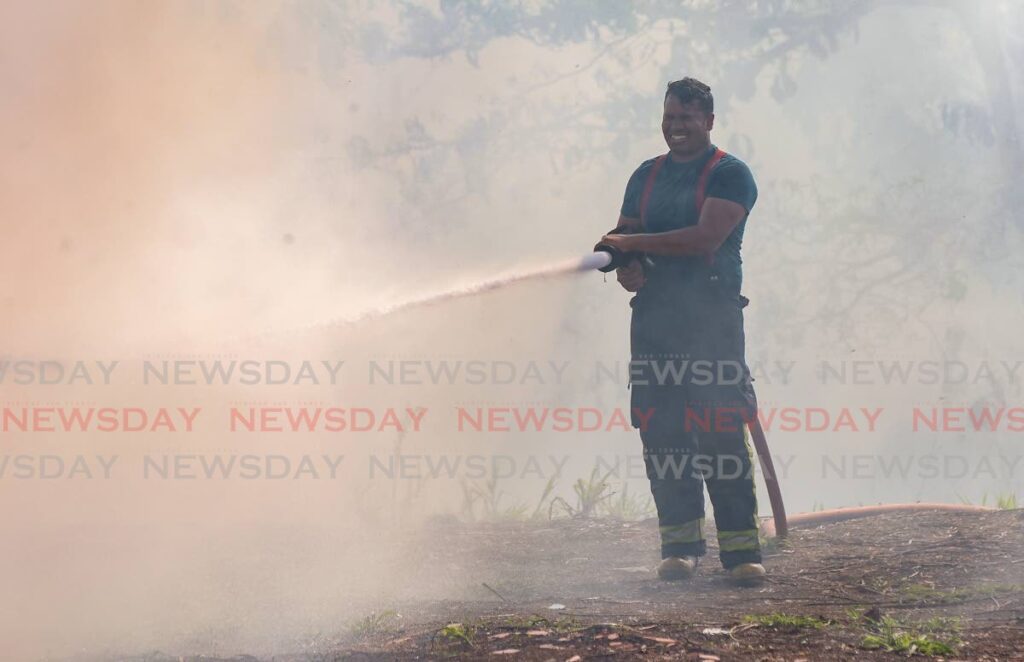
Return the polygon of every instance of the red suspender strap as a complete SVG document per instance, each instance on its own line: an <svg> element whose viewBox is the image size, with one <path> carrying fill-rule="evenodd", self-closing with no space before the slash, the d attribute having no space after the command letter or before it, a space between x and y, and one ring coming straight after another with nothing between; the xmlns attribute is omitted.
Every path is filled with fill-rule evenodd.
<svg viewBox="0 0 1024 662"><path fill-rule="evenodd" d="M708 180L713 169L726 154L723 150L716 148L715 152L711 157L701 172L696 188L695 199L698 216L698 220L705 198L706 188Z"/></svg>
<svg viewBox="0 0 1024 662"><path fill-rule="evenodd" d="M708 161L702 171L698 180L695 192L695 199L698 222L705 198L707 183L713 169L726 154L723 150L716 148L715 152ZM706 264L710 266L714 263L714 253L709 253L705 258Z"/></svg>
<svg viewBox="0 0 1024 662"><path fill-rule="evenodd" d="M647 177L640 202L640 225L642 230L645 226L645 218L646 210L649 200L656 178L666 159L669 154L665 154L657 157Z"/></svg>

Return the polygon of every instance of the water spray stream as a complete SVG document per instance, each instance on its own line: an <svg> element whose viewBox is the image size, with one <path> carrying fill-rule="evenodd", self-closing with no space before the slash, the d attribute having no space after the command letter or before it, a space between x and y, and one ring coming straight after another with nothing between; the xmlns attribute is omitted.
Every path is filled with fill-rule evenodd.
<svg viewBox="0 0 1024 662"><path fill-rule="evenodd" d="M409 309L439 304L450 300L472 296L523 282L595 270L604 270L613 264L613 255L602 250L587 255L581 258L565 260L532 270L520 273L512 273L481 281L471 285L452 288L439 292L422 295L366 311L353 316L337 318L317 326L332 326L366 321Z"/></svg>
<svg viewBox="0 0 1024 662"><path fill-rule="evenodd" d="M268 330L254 335L233 338L230 342L234 342L283 335L293 335L360 323L408 310L426 307L499 289L519 283L596 270L606 272L613 270L622 263L623 255L610 247L598 246L594 252L578 258L563 260L528 271L510 273L463 286L453 287L437 292L429 293L362 311L352 315L339 317L323 322L294 329L272 331Z"/></svg>

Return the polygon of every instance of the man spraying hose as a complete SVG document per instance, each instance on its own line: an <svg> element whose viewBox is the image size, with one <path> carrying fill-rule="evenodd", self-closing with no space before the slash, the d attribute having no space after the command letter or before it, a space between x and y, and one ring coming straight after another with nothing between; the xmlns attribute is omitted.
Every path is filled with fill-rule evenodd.
<svg viewBox="0 0 1024 662"><path fill-rule="evenodd" d="M662 560L658 573L662 579L682 579L694 574L698 558L705 553L703 487L706 483L714 511L721 561L735 581L754 584L766 576L761 562L752 457L744 435L744 424L757 410L745 356L742 308L749 302L740 293L742 279L740 251L746 219L757 198L757 187L746 164L714 147L709 139L714 120L713 96L708 86L692 78L670 82L665 95L662 129L669 153L641 164L629 179L616 231L604 236L600 243L636 257L616 270L620 285L636 295L631 299L631 407L650 415L632 421L640 430L646 468L659 518Z"/></svg>

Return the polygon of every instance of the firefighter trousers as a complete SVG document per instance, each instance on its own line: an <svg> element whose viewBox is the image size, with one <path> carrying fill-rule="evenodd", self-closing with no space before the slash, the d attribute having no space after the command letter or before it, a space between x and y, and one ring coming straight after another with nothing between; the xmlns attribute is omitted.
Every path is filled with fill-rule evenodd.
<svg viewBox="0 0 1024 662"><path fill-rule="evenodd" d="M631 406L634 413L633 424L640 432L647 475L658 514L662 558L706 554L704 495L705 484L712 504L721 562L726 569L741 563L761 561L753 460L744 423L756 414L756 402L744 354L743 309L745 297L654 307L634 307L631 328Z"/></svg>

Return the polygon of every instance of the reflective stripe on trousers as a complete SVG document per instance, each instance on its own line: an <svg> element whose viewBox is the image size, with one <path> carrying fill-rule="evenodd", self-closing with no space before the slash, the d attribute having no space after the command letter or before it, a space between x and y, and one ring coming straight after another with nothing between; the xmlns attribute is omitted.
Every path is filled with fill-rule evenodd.
<svg viewBox="0 0 1024 662"><path fill-rule="evenodd" d="M695 543L704 540L704 518L699 518L682 524L668 525L663 525L659 527L662 545L676 544Z"/></svg>
<svg viewBox="0 0 1024 662"><path fill-rule="evenodd" d="M759 533L758 528L738 531L718 531L717 535L720 551L725 552L756 550L760 548Z"/></svg>

